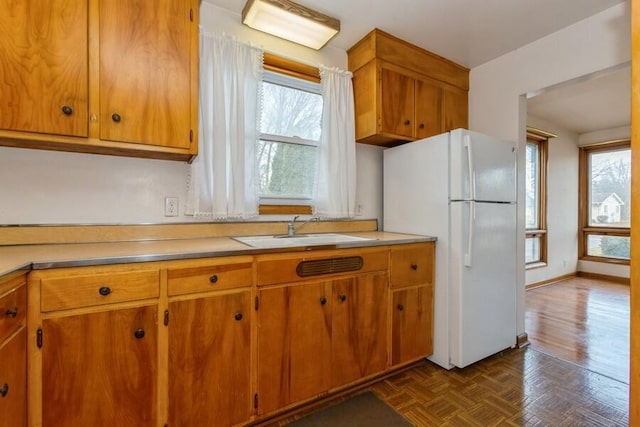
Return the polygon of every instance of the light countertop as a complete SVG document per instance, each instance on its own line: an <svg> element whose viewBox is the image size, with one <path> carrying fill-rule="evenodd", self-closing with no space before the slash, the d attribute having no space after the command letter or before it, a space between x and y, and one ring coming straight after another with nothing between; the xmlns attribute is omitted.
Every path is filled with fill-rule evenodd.
<svg viewBox="0 0 640 427"><path fill-rule="evenodd" d="M434 237L376 231L371 232L344 233L349 235L368 238L372 240L354 241L329 245L311 246L303 245L292 247L273 249L252 248L229 237L198 238L125 242L8 246L0 247L0 277L18 270L46 269L51 268L169 260L254 254L305 251L317 249L333 249L401 244L435 241Z"/></svg>

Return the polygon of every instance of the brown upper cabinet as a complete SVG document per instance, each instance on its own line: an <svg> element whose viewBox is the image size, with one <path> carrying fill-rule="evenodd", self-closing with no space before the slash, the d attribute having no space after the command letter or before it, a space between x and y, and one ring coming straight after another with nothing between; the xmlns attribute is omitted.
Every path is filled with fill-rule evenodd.
<svg viewBox="0 0 640 427"><path fill-rule="evenodd" d="M12 1L0 0L0 86L0 145L19 147L180 160L188 160L197 154L198 32L198 1L165 0L161 1L91 0Z"/></svg>
<svg viewBox="0 0 640 427"><path fill-rule="evenodd" d="M388 146L423 138L461 127L468 128L468 104L469 70L448 60L401 40L378 29L374 29L348 51L349 70L353 72L356 125L356 140L361 143Z"/></svg>

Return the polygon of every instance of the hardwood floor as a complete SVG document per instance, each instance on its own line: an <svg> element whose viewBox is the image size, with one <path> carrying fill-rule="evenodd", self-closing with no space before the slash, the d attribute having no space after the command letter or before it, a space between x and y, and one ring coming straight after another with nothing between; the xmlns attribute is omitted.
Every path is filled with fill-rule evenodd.
<svg viewBox="0 0 640 427"><path fill-rule="evenodd" d="M628 382L629 286L578 278L527 292L527 330L531 343L529 347L504 351L463 369L444 370L428 361L367 387L416 426L628 426ZM307 411L265 425L283 426L305 415ZM323 404L320 409L349 397L345 396Z"/></svg>
<svg viewBox="0 0 640 427"><path fill-rule="evenodd" d="M626 383L629 384L629 359L630 355L629 342L629 286L621 284L585 278L573 278L553 284L526 291L526 329L532 348Z"/></svg>

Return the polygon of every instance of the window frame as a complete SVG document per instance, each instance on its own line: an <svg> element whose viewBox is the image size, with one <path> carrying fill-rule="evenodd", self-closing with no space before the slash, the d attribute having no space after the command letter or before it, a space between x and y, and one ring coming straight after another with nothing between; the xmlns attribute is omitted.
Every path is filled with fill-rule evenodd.
<svg viewBox="0 0 640 427"><path fill-rule="evenodd" d="M581 260L615 264L630 265L630 260L625 259L590 255L588 253L588 235L627 237L631 238L630 227L610 227L594 226L590 224L589 217L590 212L589 208L590 204L589 193L590 186L589 159L589 154L599 152L614 151L627 148L631 149L631 143L630 139L609 141L580 147L579 160L579 222L578 245L578 259Z"/></svg>
<svg viewBox="0 0 640 427"><path fill-rule="evenodd" d="M320 75L319 68L308 65L270 53L265 52L263 58L263 64L264 70L304 80L315 83L320 83ZM297 199L298 201L289 200L290 203L285 203L286 198L278 199L284 203L275 203L275 198L261 198L259 206L259 215L311 215L313 212L312 204L308 203L308 199Z"/></svg>
<svg viewBox="0 0 640 427"><path fill-rule="evenodd" d="M537 223L538 227L534 229L527 228L525 231L525 239L535 238L539 239L540 245L540 259L525 263L526 270L548 266L548 249L547 216L547 185L548 163L548 139L558 137L548 132L527 126L527 144L536 144L538 148L538 214Z"/></svg>

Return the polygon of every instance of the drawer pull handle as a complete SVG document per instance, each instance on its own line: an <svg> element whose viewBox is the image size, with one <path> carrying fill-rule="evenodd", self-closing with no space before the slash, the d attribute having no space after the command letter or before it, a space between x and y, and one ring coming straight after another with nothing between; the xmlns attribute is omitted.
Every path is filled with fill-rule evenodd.
<svg viewBox="0 0 640 427"><path fill-rule="evenodd" d="M236 321L239 321L243 319L243 314L239 312L235 313L234 317Z"/></svg>
<svg viewBox="0 0 640 427"><path fill-rule="evenodd" d="M134 335L136 339L140 339L144 338L145 334L145 333L144 329L140 328L139 328L135 330Z"/></svg>
<svg viewBox="0 0 640 427"><path fill-rule="evenodd" d="M113 114L112 115L112 119L115 123L119 123L121 120L121 116L119 114L115 113Z"/></svg>
<svg viewBox="0 0 640 427"><path fill-rule="evenodd" d="M404 306L402 304L398 304L397 307L397 308L399 311L403 311L404 310Z"/></svg>
<svg viewBox="0 0 640 427"><path fill-rule="evenodd" d="M407 119L404 121L404 125L408 126L409 125L411 124L411 121Z"/></svg>
<svg viewBox="0 0 640 427"><path fill-rule="evenodd" d="M327 301L326 297L321 297L320 299L320 303L321 305L325 305Z"/></svg>
<svg viewBox="0 0 640 427"><path fill-rule="evenodd" d="M339 300L342 302L346 301L347 298L345 294L340 294L339 296Z"/></svg>
<svg viewBox="0 0 640 427"><path fill-rule="evenodd" d="M14 309L9 309L5 312L6 316L14 318L17 316L18 312L18 308L16 307L12 308Z"/></svg>
<svg viewBox="0 0 640 427"><path fill-rule="evenodd" d="M214 274L215 275L210 276L209 281L213 284L217 283L218 279L218 276Z"/></svg>
<svg viewBox="0 0 640 427"><path fill-rule="evenodd" d="M416 270L418 269L418 265L416 264L411 264L411 268L412 270Z"/></svg>
<svg viewBox="0 0 640 427"><path fill-rule="evenodd" d="M109 287L105 286L101 287L100 287L99 291L100 295L105 296L109 295L111 293L111 289Z"/></svg>
<svg viewBox="0 0 640 427"><path fill-rule="evenodd" d="M66 105L64 106L63 106L61 110L62 110L63 114L68 115L66 116L72 115L73 111L72 107Z"/></svg>
<svg viewBox="0 0 640 427"><path fill-rule="evenodd" d="M425 127L424 123L421 123L419 126L420 129L424 129Z"/></svg>
<svg viewBox="0 0 640 427"><path fill-rule="evenodd" d="M5 383L0 389L0 396L3 398L8 394L9 388L8 384Z"/></svg>

